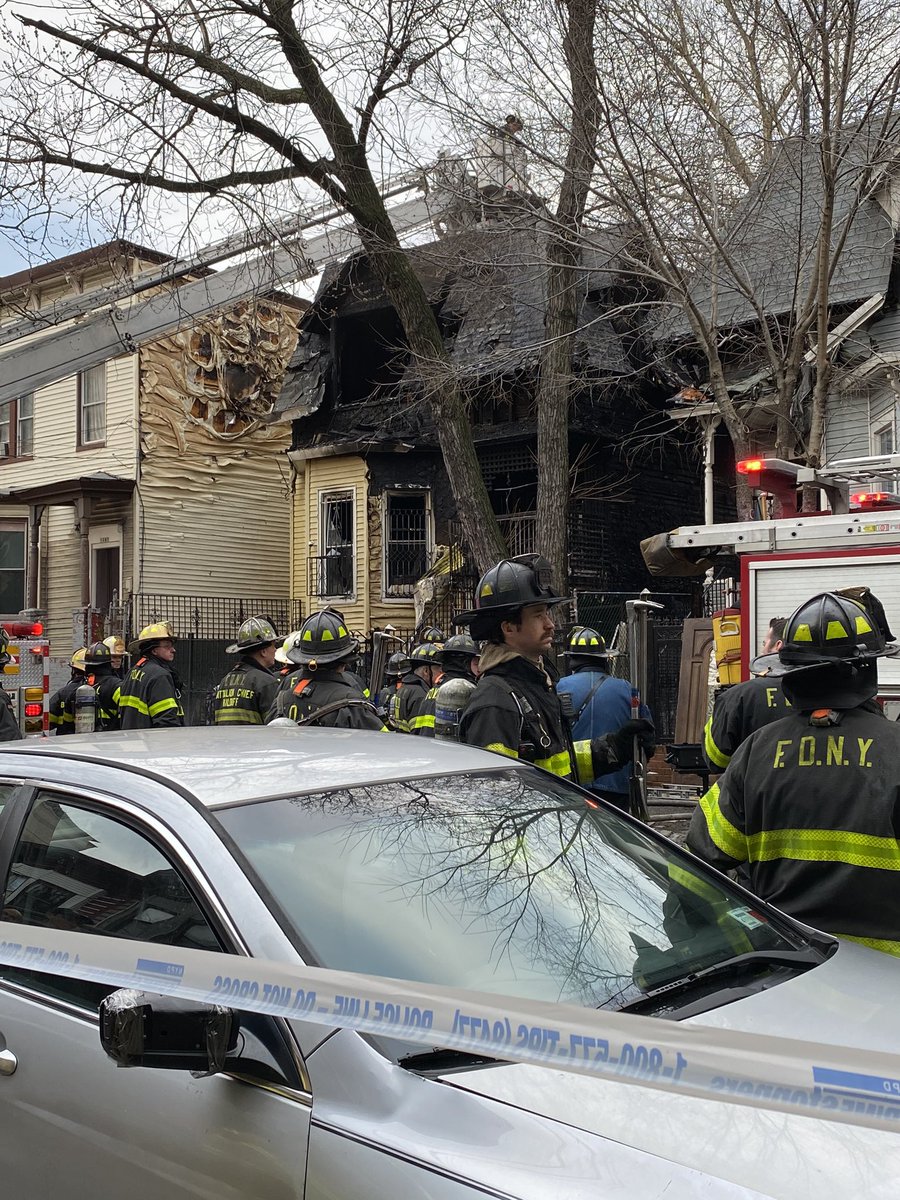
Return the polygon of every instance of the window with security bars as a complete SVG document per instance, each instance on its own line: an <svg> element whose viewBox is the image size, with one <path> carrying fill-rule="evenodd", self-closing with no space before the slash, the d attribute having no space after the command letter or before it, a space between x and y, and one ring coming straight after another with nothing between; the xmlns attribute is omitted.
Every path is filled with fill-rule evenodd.
<svg viewBox="0 0 900 1200"><path fill-rule="evenodd" d="M385 593L391 596L412 597L414 585L427 569L429 545L429 493L425 491L390 493L386 496L384 549L385 561Z"/></svg>
<svg viewBox="0 0 900 1200"><path fill-rule="evenodd" d="M353 595L355 578L353 540L354 506L353 493L348 491L326 494L321 497L321 554L315 562L315 584L314 593L320 597L345 597Z"/></svg>
<svg viewBox="0 0 900 1200"><path fill-rule="evenodd" d="M102 444L106 439L106 397L107 389L106 364L101 364L80 373L78 391L78 446L84 446Z"/></svg>

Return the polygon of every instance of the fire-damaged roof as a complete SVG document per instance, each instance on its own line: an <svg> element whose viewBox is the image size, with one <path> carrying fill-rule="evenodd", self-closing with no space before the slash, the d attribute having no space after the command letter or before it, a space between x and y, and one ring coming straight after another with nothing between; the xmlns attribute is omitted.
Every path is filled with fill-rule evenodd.
<svg viewBox="0 0 900 1200"><path fill-rule="evenodd" d="M536 368L545 334L548 229L532 218L527 223L482 225L406 251L416 273L440 319L450 360L463 379L480 380L522 376ZM315 414L324 399L330 363L333 320L387 309L387 300L362 253L325 272L313 305L301 323L300 339L273 415L284 420ZM581 325L575 345L575 368L586 378L601 382L633 373L619 323L609 313L614 304L610 294L623 282L627 233L621 227L593 231L583 240ZM416 386L413 367L407 367L399 383L400 388Z"/></svg>

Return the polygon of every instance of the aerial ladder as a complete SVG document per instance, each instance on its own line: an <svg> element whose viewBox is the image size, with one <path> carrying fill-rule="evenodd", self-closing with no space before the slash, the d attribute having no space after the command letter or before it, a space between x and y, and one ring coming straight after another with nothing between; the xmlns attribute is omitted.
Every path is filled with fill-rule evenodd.
<svg viewBox="0 0 900 1200"><path fill-rule="evenodd" d="M336 208L303 219L292 219L227 238L154 270L63 300L0 326L0 404L5 403L160 339L247 298L267 294L301 280L313 278L330 264L342 261L359 248L359 239L350 217ZM405 237L431 225L437 215L426 193L423 174L417 172L388 183L382 191L397 236ZM210 268L229 259L239 260L219 271Z"/></svg>

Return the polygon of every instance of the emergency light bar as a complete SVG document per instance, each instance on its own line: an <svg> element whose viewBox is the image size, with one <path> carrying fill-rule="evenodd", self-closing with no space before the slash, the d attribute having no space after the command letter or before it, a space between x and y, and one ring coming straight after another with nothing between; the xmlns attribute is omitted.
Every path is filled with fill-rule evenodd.
<svg viewBox="0 0 900 1200"><path fill-rule="evenodd" d="M2 626L11 637L39 637L43 635L44 631L44 627L42 622L29 623L21 622L2 622Z"/></svg>
<svg viewBox="0 0 900 1200"><path fill-rule="evenodd" d="M863 509L890 508L900 506L900 495L881 491L877 492L861 492L852 494L850 498L851 504L855 507Z"/></svg>

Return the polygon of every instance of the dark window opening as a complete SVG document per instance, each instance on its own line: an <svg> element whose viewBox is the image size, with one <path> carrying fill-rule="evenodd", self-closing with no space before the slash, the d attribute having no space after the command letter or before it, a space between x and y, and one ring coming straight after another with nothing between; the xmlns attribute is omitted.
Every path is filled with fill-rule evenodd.
<svg viewBox="0 0 900 1200"><path fill-rule="evenodd" d="M26 562L26 531L24 522L4 521L0 524L0 613L15 614L21 611L25 606Z"/></svg>
<svg viewBox="0 0 900 1200"><path fill-rule="evenodd" d="M320 597L346 597L354 594L354 568L353 535L354 505L352 493L339 493L322 497L320 517L321 541L321 555L310 560L310 594Z"/></svg>
<svg viewBox="0 0 900 1200"><path fill-rule="evenodd" d="M363 315L343 316L336 322L336 337L335 358L339 397L344 404L364 401L375 395L392 391L404 374L409 360L409 353L402 327L394 309L374 309Z"/></svg>
<svg viewBox="0 0 900 1200"><path fill-rule="evenodd" d="M398 596L412 596L414 583L424 574L427 567L428 551L428 494L423 491L398 494L388 494L386 501L385 578L387 594Z"/></svg>

